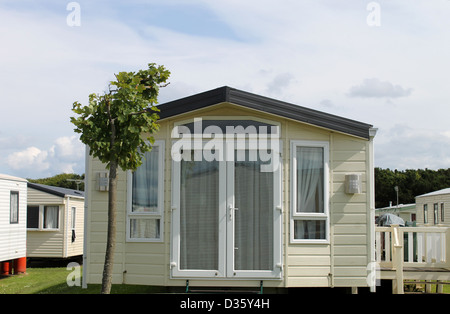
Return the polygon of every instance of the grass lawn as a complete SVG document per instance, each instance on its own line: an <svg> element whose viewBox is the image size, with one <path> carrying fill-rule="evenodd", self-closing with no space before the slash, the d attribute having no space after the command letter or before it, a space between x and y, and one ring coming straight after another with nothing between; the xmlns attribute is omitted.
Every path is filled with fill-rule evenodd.
<svg viewBox="0 0 450 314"><path fill-rule="evenodd" d="M425 290L425 284L411 285L406 284L405 287L405 293L406 291L415 292L424 292ZM444 284L443 287L443 293L446 294L450 294L450 284ZM431 284L431 293L436 293L437 289L437 285L435 284Z"/></svg>
<svg viewBox="0 0 450 314"><path fill-rule="evenodd" d="M27 268L26 274L13 275L13 276L0 277L0 294L99 294L101 290L101 285L89 285L87 289L84 289L78 286L68 286L66 281L68 276L72 273L72 270L68 270L64 267L58 267L56 268ZM158 291L155 287L134 285L113 285L111 292L113 294L125 294L148 293L153 293Z"/></svg>
<svg viewBox="0 0 450 314"><path fill-rule="evenodd" d="M26 274L0 277L0 294L99 294L101 290L101 285L88 285L88 289L84 289L79 286L69 286L67 283L67 277L72 274L72 270L67 270L66 267L55 267L53 268L27 268ZM140 294L164 292L161 288L149 286L135 285L113 285L111 294ZM450 294L450 284L444 285L444 293ZM436 289L434 285L431 291L434 293ZM423 286L421 289L414 289L414 291L423 290Z"/></svg>

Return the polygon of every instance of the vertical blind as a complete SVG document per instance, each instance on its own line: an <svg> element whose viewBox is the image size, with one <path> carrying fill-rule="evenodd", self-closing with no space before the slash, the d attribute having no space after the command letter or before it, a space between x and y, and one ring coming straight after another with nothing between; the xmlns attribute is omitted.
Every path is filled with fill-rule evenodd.
<svg viewBox="0 0 450 314"><path fill-rule="evenodd" d="M248 151L246 151L246 161L235 161L235 207L239 209L235 211L235 241L234 245L235 255L235 270L273 270L273 172L261 172L261 167L264 163L260 160L254 161L249 161Z"/></svg>
<svg viewBox="0 0 450 314"><path fill-rule="evenodd" d="M219 221L218 222L219 200L219 161L194 161L193 155L190 161L181 160L180 205L180 269L191 269L214 270L218 269Z"/></svg>

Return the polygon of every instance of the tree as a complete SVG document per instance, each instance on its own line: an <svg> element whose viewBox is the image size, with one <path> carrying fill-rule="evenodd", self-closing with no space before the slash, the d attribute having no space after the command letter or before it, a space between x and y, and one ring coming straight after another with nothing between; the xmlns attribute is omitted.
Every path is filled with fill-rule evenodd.
<svg viewBox="0 0 450 314"><path fill-rule="evenodd" d="M29 182L46 185L71 189L77 190L84 191L84 175L62 173L52 177L35 179L27 179Z"/></svg>
<svg viewBox="0 0 450 314"><path fill-rule="evenodd" d="M399 204L415 203L415 196L450 187L450 169L441 169L437 170L423 169L407 169L403 171L377 168L375 168L375 186L376 208L379 208L388 206L391 200L395 206L396 204L396 193L393 187L398 186L399 200Z"/></svg>
<svg viewBox="0 0 450 314"><path fill-rule="evenodd" d="M109 91L101 95L89 94L89 105L83 106L78 102L74 102L72 111L80 116L71 118L71 122L76 126L75 131L81 134L80 140L89 147L89 154L97 158L104 163L109 171L108 211L108 222L106 252L102 281L102 294L110 294L112 279L112 271L115 247L116 225L116 201L118 166L123 170L136 170L142 163L143 154L151 149L154 139L152 134L159 130L157 100L160 88L165 86L171 73L162 66L157 66L153 63L149 63L147 70L141 70L137 72L121 72L115 75L116 80L110 82Z"/></svg>

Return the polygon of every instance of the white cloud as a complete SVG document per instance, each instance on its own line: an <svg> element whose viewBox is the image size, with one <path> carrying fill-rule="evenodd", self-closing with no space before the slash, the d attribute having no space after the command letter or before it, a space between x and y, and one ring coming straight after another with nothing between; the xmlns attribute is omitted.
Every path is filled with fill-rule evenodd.
<svg viewBox="0 0 450 314"><path fill-rule="evenodd" d="M47 151L43 151L38 148L34 147L29 147L22 151L17 152L13 153L7 157L7 163L13 170L18 171L36 171L37 168L41 172L45 172L50 168L50 163L47 161L48 153Z"/></svg>
<svg viewBox="0 0 450 314"><path fill-rule="evenodd" d="M401 169L419 169L430 168L428 169L450 168L450 140L449 131L443 132L437 132L433 130L421 128L413 128L403 124L398 124L389 129L381 131L379 135L384 136L380 139L375 138L375 165L382 168Z"/></svg>
<svg viewBox="0 0 450 314"><path fill-rule="evenodd" d="M60 137L55 140L54 151L55 155L64 160L71 161L78 160L84 156L84 147L75 135L68 137L69 136Z"/></svg>
<svg viewBox="0 0 450 314"><path fill-rule="evenodd" d="M412 89L410 88L406 89L399 85L395 85L387 81L381 81L375 77L370 79L365 79L361 85L351 87L349 92L349 96L353 97L386 98L392 98L405 97L411 95Z"/></svg>
<svg viewBox="0 0 450 314"><path fill-rule="evenodd" d="M76 173L80 174L84 173L84 146L75 135L70 137L60 137L55 140L53 145L47 149L42 149L32 146L26 148L12 153L7 156L6 161L7 165L21 177L32 178L46 177L61 173Z"/></svg>

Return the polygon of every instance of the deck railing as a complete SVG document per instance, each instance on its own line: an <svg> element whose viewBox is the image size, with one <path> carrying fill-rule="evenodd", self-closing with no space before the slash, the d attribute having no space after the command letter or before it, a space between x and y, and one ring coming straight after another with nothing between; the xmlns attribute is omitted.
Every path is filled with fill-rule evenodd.
<svg viewBox="0 0 450 314"><path fill-rule="evenodd" d="M376 260L381 267L394 268L395 255L399 251L394 249L400 247L403 249L402 260L404 267L450 267L450 258L449 254L450 236L449 227L401 227L394 225L390 227L376 227Z"/></svg>
<svg viewBox="0 0 450 314"><path fill-rule="evenodd" d="M376 227L375 232L375 253L376 261L382 269L385 268L391 269L396 271L396 284L398 293L403 293L403 271L404 267L426 268L450 268L450 227L400 227L396 224L389 227Z"/></svg>

